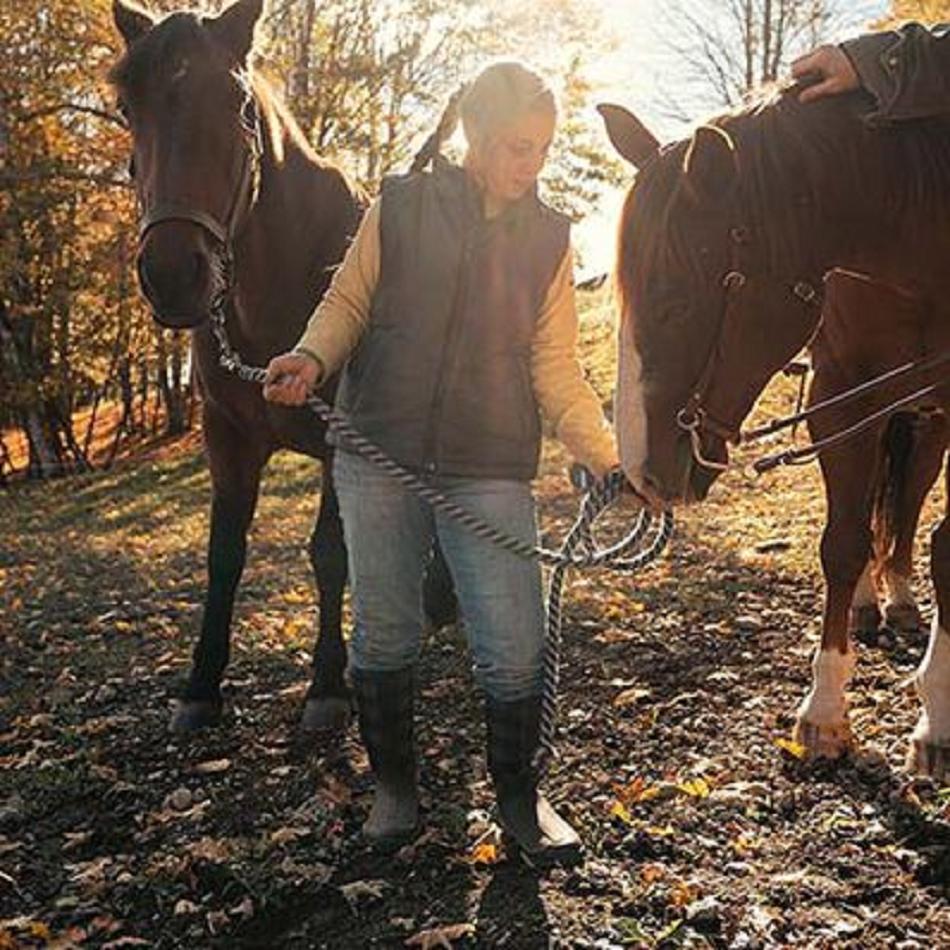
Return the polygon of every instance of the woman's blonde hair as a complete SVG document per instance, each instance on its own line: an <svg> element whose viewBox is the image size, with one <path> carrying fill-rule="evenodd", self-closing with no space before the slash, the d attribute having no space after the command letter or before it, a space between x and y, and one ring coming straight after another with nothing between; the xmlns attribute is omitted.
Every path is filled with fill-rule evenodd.
<svg viewBox="0 0 950 950"><path fill-rule="evenodd" d="M541 76L521 63L512 61L495 63L483 69L474 80L462 86L450 99L437 127L417 155L412 166L413 172L422 169L439 151L443 143L453 134L460 120L470 148L477 149L490 140L501 130L527 113L541 111L556 115L557 107L554 93Z"/></svg>

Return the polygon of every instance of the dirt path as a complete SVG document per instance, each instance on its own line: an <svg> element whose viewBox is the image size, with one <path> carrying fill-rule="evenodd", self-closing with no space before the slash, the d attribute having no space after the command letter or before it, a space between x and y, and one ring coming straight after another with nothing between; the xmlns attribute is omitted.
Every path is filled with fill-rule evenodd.
<svg viewBox="0 0 950 950"><path fill-rule="evenodd" d="M815 548L823 507L814 471L785 473L751 487L732 474L707 506L682 517L669 558L636 580L586 575L571 586L560 755L548 786L584 832L590 855L583 869L540 877L505 861L492 836L482 751L484 735L458 631L442 631L426 645L419 735L427 822L421 839L394 859L373 858L356 834L368 801L366 763L353 736L322 749L300 749L292 740L310 649L312 598L303 545L314 506L315 470L303 460L280 458L267 478L238 608L227 726L187 742L165 733L169 698L182 680L201 600L207 478L193 445L186 444L113 472L14 492L0 501L0 946L323 947L399 946L425 929L456 925L454 947L770 946L931 948L950 944L950 790L908 782L901 768L917 704L903 684L921 657L924 634L861 650L852 717L861 750L846 763L806 765L780 747L806 685L820 602ZM539 487L550 532L558 534L574 505L560 478L563 460L551 455Z"/></svg>

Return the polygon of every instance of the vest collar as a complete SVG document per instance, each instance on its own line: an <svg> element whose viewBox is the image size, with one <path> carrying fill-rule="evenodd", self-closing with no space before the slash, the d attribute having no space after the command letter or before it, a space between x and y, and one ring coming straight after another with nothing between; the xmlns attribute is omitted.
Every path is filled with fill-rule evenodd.
<svg viewBox="0 0 950 950"><path fill-rule="evenodd" d="M485 218L481 190L468 172L463 168L451 162L442 155L436 155L433 160L433 174L439 191L447 200L463 202L467 218L474 224L480 225L489 230L493 230L497 227L516 228L524 227L532 220L541 216L544 207L539 197L536 182L522 198L512 203L498 215L490 219Z"/></svg>

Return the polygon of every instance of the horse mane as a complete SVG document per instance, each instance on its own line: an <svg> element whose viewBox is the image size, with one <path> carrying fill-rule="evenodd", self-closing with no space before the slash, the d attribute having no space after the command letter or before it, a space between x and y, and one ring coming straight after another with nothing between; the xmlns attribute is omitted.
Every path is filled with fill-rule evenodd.
<svg viewBox="0 0 950 950"><path fill-rule="evenodd" d="M313 165L323 170L330 170L345 177L349 188L363 202L366 198L336 164L318 155L274 85L255 63L256 50L252 49L248 56L249 66L243 70L233 70L235 79L252 92L258 104L264 127L265 137L275 162L279 165L283 163L289 142ZM143 43L136 44L125 52L108 72L107 79L113 87L121 85L135 86L147 77L167 75L177 65L174 51L196 39L201 29L201 11L177 11L158 21Z"/></svg>
<svg viewBox="0 0 950 950"><path fill-rule="evenodd" d="M847 213L824 214L821 221L833 230L822 232L822 241L833 239L839 247L867 236L861 220L918 221L922 225L950 214L950 121L939 118L873 126L865 121L875 102L864 91L803 104L799 100L800 85L792 84L770 90L751 103L706 122L726 132L735 144L738 166L735 225L753 225L763 233L769 254L769 266L780 272L794 262L813 259L815 241L814 222L830 209ZM677 205L686 179L683 174L688 138L663 148L639 173L622 211L618 250L618 285L624 318L628 314L633 286L638 275L672 267L698 281L702 279L701 261ZM633 217L639 223L634 234Z"/></svg>

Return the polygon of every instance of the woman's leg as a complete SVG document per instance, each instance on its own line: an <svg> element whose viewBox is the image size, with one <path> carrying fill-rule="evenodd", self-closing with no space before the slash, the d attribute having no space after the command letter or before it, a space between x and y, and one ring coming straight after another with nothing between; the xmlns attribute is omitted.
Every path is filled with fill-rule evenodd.
<svg viewBox="0 0 950 950"><path fill-rule="evenodd" d="M395 481L356 456L339 451L333 465L347 548L355 627L350 646L350 667L359 716L360 730L376 780L375 799L362 831L376 846L386 849L399 846L414 835L418 820L415 755L413 745L413 682L423 623L422 582L425 561L432 542L433 526L429 511Z"/></svg>
<svg viewBox="0 0 950 950"><path fill-rule="evenodd" d="M539 744L545 632L541 571L538 562L524 559L475 536L445 517L436 515L436 530L454 581L472 653L475 677L486 696L489 768L494 782L502 825L530 863L575 862L580 856L580 843L577 835L538 792L538 780L532 761ZM531 544L538 543L534 501L527 482L479 479L446 479L438 486L466 509Z"/></svg>

